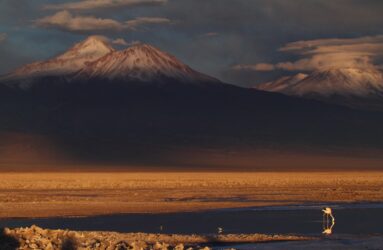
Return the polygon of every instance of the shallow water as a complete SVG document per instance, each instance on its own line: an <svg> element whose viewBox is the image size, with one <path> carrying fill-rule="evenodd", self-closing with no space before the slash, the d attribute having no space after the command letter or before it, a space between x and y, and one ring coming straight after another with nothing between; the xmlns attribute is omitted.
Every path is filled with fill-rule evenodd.
<svg viewBox="0 0 383 250"><path fill-rule="evenodd" d="M44 228L57 229L67 228L73 230L132 232L142 232L153 233L206 234L217 233L217 228L221 227L225 233L250 233L283 234L320 235L323 229L321 208L326 204L310 205L233 209L227 209L203 212L156 214L129 214L86 217L31 219L0 219L0 227L26 227L34 224ZM331 204L336 219L336 223L333 228L333 235L362 235L383 234L383 204L351 204L343 205Z"/></svg>

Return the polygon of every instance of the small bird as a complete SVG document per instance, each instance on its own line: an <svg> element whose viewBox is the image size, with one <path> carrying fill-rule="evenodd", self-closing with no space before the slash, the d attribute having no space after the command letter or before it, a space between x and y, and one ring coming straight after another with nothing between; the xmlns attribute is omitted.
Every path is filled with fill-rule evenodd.
<svg viewBox="0 0 383 250"><path fill-rule="evenodd" d="M223 232L223 228L219 227L217 228L218 234L222 234Z"/></svg>

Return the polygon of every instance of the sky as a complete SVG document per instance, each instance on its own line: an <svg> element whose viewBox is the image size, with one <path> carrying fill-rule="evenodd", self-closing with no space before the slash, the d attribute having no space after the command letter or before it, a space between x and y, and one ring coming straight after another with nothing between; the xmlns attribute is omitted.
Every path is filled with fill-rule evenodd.
<svg viewBox="0 0 383 250"><path fill-rule="evenodd" d="M0 0L0 74L4 74L24 64L53 57L90 35L102 35L109 38L121 49L137 41L151 44L174 55L194 69L211 75L229 83L247 87L273 79L279 76L336 67L383 68L383 0L192 0L73 0L69 1L57 0Z"/></svg>

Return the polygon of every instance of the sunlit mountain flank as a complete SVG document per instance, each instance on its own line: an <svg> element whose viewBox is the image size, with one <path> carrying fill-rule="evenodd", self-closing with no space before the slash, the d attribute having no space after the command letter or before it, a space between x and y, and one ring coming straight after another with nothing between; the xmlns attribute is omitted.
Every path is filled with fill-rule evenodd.
<svg viewBox="0 0 383 250"><path fill-rule="evenodd" d="M57 57L23 66L2 78L3 92L3 135L8 138L10 132L19 133L18 137L26 137L23 144L46 153L45 146L31 139L37 136L55 144L58 164L65 155L69 161L79 161L83 164L112 163L119 166L124 165L173 166L178 165L198 168L202 165L223 168L232 167L236 169L248 168L253 164L255 169L292 167L301 168L311 156L317 161L310 168L319 168L328 164L329 156L363 158L381 150L382 145L378 131L383 121L379 113L364 112L281 95L268 93L224 83L214 78L195 71L172 56L147 44L135 44L123 50L115 50L104 38L92 36L84 40ZM279 161L273 155L276 151L289 155L307 155L294 163ZM350 160L346 160L337 168L343 168ZM5 140L4 148L14 147ZM376 168L377 163L370 163L369 168ZM377 154L373 161L381 161ZM303 76L303 81L312 77ZM191 160L190 155L198 156Z"/></svg>

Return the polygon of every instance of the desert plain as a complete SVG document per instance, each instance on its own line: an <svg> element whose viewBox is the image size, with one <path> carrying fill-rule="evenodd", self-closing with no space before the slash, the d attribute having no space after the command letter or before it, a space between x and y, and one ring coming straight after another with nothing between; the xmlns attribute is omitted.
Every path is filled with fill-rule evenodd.
<svg viewBox="0 0 383 250"><path fill-rule="evenodd" d="M84 216L129 213L157 213L195 211L224 208L319 203L326 203L379 202L383 201L383 172L373 171L353 172L235 172L201 172L197 173L179 172L157 173L119 172L109 173L105 172L47 173L0 173L0 218L6 218L76 216Z"/></svg>

